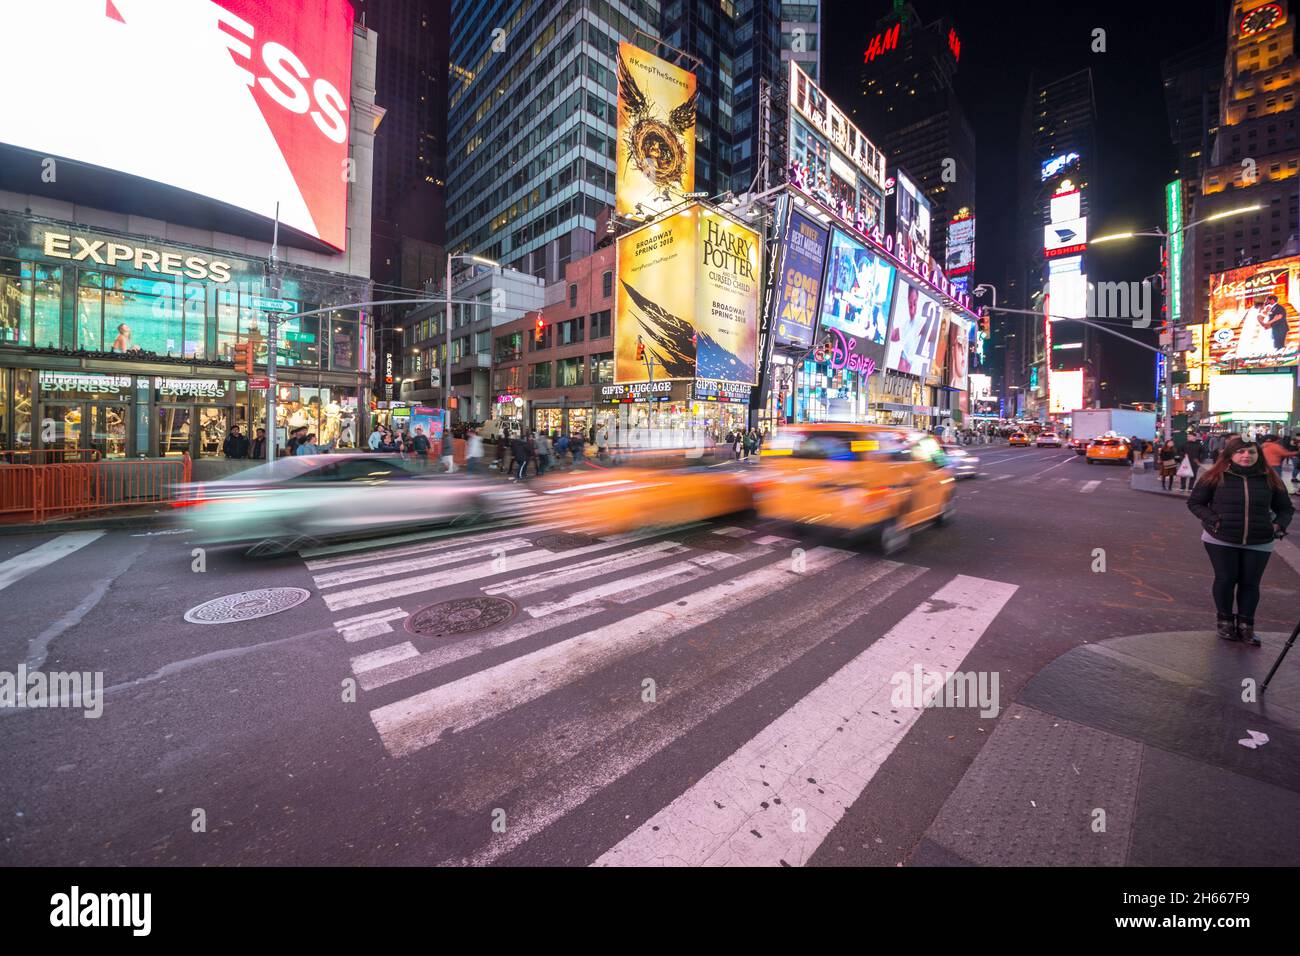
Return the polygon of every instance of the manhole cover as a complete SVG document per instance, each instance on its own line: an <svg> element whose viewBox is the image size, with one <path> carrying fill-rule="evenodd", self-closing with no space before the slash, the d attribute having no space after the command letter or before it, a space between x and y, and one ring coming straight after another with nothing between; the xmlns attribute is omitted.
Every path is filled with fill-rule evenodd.
<svg viewBox="0 0 1300 956"><path fill-rule="evenodd" d="M450 600L420 609L410 616L405 623L407 631L416 635L438 637L481 631L501 624L513 618L518 610L518 606L510 600L493 596Z"/></svg>
<svg viewBox="0 0 1300 956"><path fill-rule="evenodd" d="M694 535L684 538L682 543L689 547L704 550L734 553L739 552L744 546L744 542L739 539L710 533L703 533Z"/></svg>
<svg viewBox="0 0 1300 956"><path fill-rule="evenodd" d="M588 546L597 543L597 539L589 535L577 533L559 533L536 537L533 541L534 546L547 550L556 551L566 551Z"/></svg>
<svg viewBox="0 0 1300 956"><path fill-rule="evenodd" d="M306 601L310 596L310 591L298 588L265 588L231 594L208 601L189 610L184 616L185 621L198 624L216 624L233 623L265 617L290 609Z"/></svg>

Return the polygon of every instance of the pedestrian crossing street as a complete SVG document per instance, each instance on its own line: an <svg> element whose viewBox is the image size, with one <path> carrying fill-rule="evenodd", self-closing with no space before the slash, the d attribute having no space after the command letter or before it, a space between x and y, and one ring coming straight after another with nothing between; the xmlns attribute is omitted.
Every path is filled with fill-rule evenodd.
<svg viewBox="0 0 1300 956"><path fill-rule="evenodd" d="M891 706L892 677L920 665L926 672L956 670L1016 591L1015 585L878 558L844 547L802 542L778 528L698 524L591 538L561 551L547 550L548 535L591 533L589 528L544 523L362 548L325 548L303 553L307 570L346 651L362 702L389 758L401 760L453 746L468 736L494 755L490 765L440 781L439 805L470 815L505 810L504 833L486 828L476 851L445 862L483 864L501 859L672 747L687 744L724 708L764 709L763 685L829 642L863 644L862 650L772 720L648 819L626 821L627 833L594 861L601 865L801 865L811 856L923 712ZM421 607L458 597L506 597L519 607L514 617L493 628L441 638L409 633L402 622ZM887 614L881 606L905 590L916 599Z"/></svg>

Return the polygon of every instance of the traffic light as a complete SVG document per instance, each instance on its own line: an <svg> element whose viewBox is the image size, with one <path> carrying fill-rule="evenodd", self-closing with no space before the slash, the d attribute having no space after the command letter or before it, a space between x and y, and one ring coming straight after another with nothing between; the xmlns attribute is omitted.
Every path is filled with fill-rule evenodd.
<svg viewBox="0 0 1300 956"><path fill-rule="evenodd" d="M234 369L237 373L241 372L246 375L252 375L254 370L253 365L253 351L251 343L244 342L240 343L236 343L234 347Z"/></svg>
<svg viewBox="0 0 1300 956"><path fill-rule="evenodd" d="M639 336L636 345L636 361L645 361L645 348L643 342Z"/></svg>
<svg viewBox="0 0 1300 956"><path fill-rule="evenodd" d="M980 331L987 335L990 333L990 316L989 307L985 306L980 308L979 319L979 325Z"/></svg>
<svg viewBox="0 0 1300 956"><path fill-rule="evenodd" d="M535 323L535 343L542 344L545 326L545 320L539 315Z"/></svg>

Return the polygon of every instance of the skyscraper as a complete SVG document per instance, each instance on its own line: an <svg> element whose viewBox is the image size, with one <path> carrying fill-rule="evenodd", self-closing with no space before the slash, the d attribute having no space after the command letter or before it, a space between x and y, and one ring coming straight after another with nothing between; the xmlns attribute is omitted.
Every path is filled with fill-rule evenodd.
<svg viewBox="0 0 1300 956"><path fill-rule="evenodd" d="M451 21L451 77L448 104L448 248L486 256L553 283L563 277L565 263L589 254L595 246L595 219L613 201L618 43L641 34L653 36L659 29L659 4L650 0L488 0L455 5Z"/></svg>
<svg viewBox="0 0 1300 956"><path fill-rule="evenodd" d="M821 53L822 39L821 32L822 6L820 0L805 0L807 2L781 3L781 60L783 64L791 59L797 61L804 72L817 82L821 83Z"/></svg>
<svg viewBox="0 0 1300 956"><path fill-rule="evenodd" d="M1033 75L1021 120L1021 165L1018 176L1020 237L1018 258L1024 279L1019 307L1044 312L1045 299L1053 315L1084 318L1087 296L1087 271L1084 260L1089 212L1097 203L1090 175L1099 165L1096 135L1096 111L1091 72L1086 69L1050 81ZM1006 322L1018 337L1017 368L1008 368L1008 384L1016 384L1024 391L1026 415L1042 419L1049 413L1049 370L1084 369L1084 406L1100 401L1099 384L1103 376L1100 335L1080 322L1058 321L1048 323L1034 315Z"/></svg>
<svg viewBox="0 0 1300 956"><path fill-rule="evenodd" d="M1297 168L1300 164L1300 146L1297 142L1295 98L1300 79L1294 48L1294 29L1286 0L1236 0L1229 17L1218 127L1210 157L1201 175L1200 194L1194 201L1192 217L1199 219L1220 212L1259 203L1263 209L1198 225L1191 232L1185 281L1194 290L1188 321L1201 322L1207 317L1209 276L1248 262L1275 258L1300 227L1300 199L1297 194Z"/></svg>
<svg viewBox="0 0 1300 956"><path fill-rule="evenodd" d="M859 99L852 115L864 131L883 145L890 168L903 168L927 196L932 206L931 257L944 264L949 222L963 207L974 213L976 164L974 132L957 97L954 82L961 55L961 38L953 22L945 17L926 25L911 3L896 2L890 14L880 19L864 45Z"/></svg>

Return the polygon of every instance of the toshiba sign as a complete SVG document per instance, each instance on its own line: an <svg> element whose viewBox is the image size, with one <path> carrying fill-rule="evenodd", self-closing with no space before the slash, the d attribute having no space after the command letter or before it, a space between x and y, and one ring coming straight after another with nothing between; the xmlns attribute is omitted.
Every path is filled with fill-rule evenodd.
<svg viewBox="0 0 1300 956"><path fill-rule="evenodd" d="M62 0L5 4L5 33L11 39L0 62L0 89L29 91L33 97L25 107L0 110L0 141L54 159L70 159L166 184L270 218L278 206L281 223L342 250L345 240L353 10L346 0Z"/></svg>

